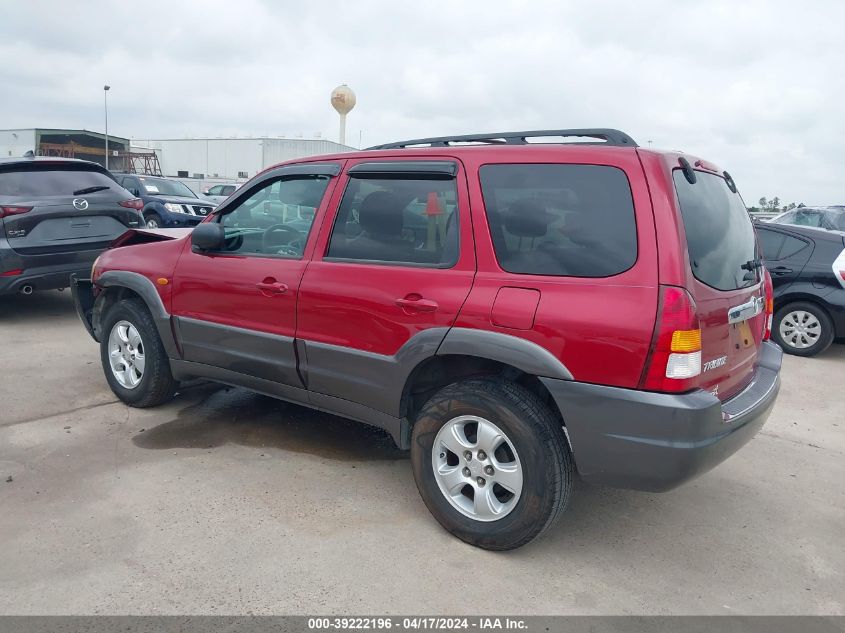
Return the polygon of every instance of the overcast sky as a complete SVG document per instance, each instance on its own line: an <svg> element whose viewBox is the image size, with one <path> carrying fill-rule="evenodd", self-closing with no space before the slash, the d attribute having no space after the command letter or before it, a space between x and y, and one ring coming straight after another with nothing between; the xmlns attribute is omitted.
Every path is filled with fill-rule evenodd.
<svg viewBox="0 0 845 633"><path fill-rule="evenodd" d="M845 204L845 36L845 4L841 0L781 1L496 2L425 1L283 2L253 0L86 2L32 0L0 4L0 128L43 127L103 129L103 84L109 83L109 131L117 136L140 138L246 135L322 136L337 140L337 117L328 100L333 87L347 82L359 100L348 121L347 142L366 146L403 138L460 133L574 127L616 127L629 133L640 145L682 150L707 158L732 172L749 206L763 196L778 196L784 201Z"/></svg>

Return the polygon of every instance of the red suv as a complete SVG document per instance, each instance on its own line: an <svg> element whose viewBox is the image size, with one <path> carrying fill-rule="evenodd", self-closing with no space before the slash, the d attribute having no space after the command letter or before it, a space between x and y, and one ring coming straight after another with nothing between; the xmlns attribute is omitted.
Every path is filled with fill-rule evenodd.
<svg viewBox="0 0 845 633"><path fill-rule="evenodd" d="M547 529L568 505L576 470L585 481L650 491L668 490L715 466L751 439L769 416L779 388L781 349L769 341L772 305L771 282L760 261L751 222L730 174L692 156L641 149L622 131L599 129L503 133L417 140L280 164L254 177L193 230L136 230L127 232L94 264L91 280L76 280L74 291L80 316L100 347L105 376L116 395L130 406L157 406L174 395L180 380L201 377L324 410L387 429L401 448L410 449L413 471L423 501L445 529L473 545L500 550L522 546Z"/></svg>

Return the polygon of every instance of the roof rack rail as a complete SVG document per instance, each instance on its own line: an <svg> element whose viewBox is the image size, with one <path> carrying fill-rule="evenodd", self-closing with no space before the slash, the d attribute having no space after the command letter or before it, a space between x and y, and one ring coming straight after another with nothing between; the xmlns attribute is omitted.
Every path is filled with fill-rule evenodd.
<svg viewBox="0 0 845 633"><path fill-rule="evenodd" d="M504 132L427 138L402 141L373 146L368 150L393 149L401 149L420 146L439 147L448 147L453 144L466 143L475 143L495 145L522 145L529 144L528 138L545 137L583 137L595 139L594 141L584 141L579 144L596 144L610 146L638 147L637 143L625 133L616 129L602 128L587 128L583 129L571 129Z"/></svg>

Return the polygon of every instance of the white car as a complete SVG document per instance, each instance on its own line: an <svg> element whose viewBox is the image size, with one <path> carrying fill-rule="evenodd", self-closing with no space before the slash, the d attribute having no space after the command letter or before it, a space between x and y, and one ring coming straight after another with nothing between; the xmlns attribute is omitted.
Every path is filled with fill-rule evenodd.
<svg viewBox="0 0 845 633"><path fill-rule="evenodd" d="M237 190L242 185L238 184L223 184L221 185L216 185L202 191L204 197L217 203L221 203Z"/></svg>
<svg viewBox="0 0 845 633"><path fill-rule="evenodd" d="M799 207L780 214L772 218L767 222L775 224L785 224L823 228L828 230L845 231L845 205L834 205L823 207Z"/></svg>

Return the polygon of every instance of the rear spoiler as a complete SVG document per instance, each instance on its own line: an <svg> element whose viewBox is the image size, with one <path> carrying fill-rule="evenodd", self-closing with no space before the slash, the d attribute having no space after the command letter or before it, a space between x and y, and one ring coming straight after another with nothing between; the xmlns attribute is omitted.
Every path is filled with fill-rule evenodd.
<svg viewBox="0 0 845 633"><path fill-rule="evenodd" d="M180 239L187 237L192 232L193 228L155 229L130 229L111 242L108 248L115 248L132 245Z"/></svg>

